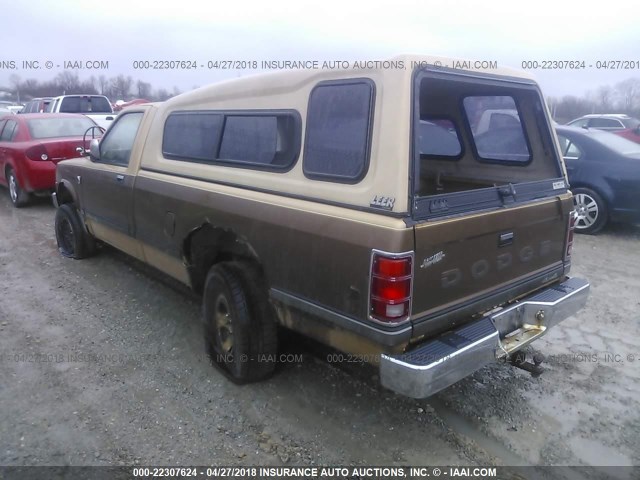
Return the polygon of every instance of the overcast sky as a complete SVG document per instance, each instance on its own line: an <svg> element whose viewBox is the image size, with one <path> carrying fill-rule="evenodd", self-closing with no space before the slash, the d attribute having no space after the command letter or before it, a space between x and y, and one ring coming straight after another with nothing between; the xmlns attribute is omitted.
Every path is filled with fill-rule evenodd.
<svg viewBox="0 0 640 480"><path fill-rule="evenodd" d="M10 74L47 81L60 73L65 60L101 60L109 62L109 70L77 70L80 77L124 74L150 83L156 88L187 90L225 78L256 73L251 70L224 72L209 69L163 71L135 70L132 63L137 60L196 60L200 66L211 60L264 60L309 59L326 60L381 59L405 52L497 61L499 65L520 68L523 60L585 60L586 70L537 70L533 72L547 95L581 95L604 84L612 85L627 78L640 76L640 70L597 70L594 63L601 60L640 60L640 8L637 1L593 2L523 2L495 0L463 1L395 1L388 2L333 0L312 1L240 0L207 1L111 0L60 0L56 2L35 0L9 2L3 0L1 8L3 22L0 31L0 62L15 61L17 70L0 69L0 85L8 85ZM39 60L40 70L22 70L22 60ZM48 60L55 66L48 70L44 65Z"/></svg>

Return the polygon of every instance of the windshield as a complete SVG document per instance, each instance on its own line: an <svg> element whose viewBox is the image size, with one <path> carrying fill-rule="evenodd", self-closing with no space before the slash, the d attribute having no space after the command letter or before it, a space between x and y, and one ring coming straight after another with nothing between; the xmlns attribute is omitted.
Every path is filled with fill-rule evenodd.
<svg viewBox="0 0 640 480"><path fill-rule="evenodd" d="M640 153L640 145L632 141L612 133L601 131L592 130L591 136L597 141L614 151L621 154L626 155L636 154Z"/></svg>
<svg viewBox="0 0 640 480"><path fill-rule="evenodd" d="M75 117L68 118L40 118L27 120L27 123L32 139L56 138L65 137L76 137L83 136L87 129L96 125L91 119L79 116Z"/></svg>
<svg viewBox="0 0 640 480"><path fill-rule="evenodd" d="M112 109L110 103L105 97L99 96L79 96L75 97L67 97L63 98L59 111L62 113L112 113Z"/></svg>

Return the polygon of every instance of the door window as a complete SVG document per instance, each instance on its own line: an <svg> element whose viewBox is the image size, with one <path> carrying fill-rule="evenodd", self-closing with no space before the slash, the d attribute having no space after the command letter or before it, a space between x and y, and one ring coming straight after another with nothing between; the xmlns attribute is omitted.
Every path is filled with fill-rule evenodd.
<svg viewBox="0 0 640 480"><path fill-rule="evenodd" d="M134 141L144 112L132 112L134 113L121 114L111 128L100 144L100 161L106 163L124 166L128 166Z"/></svg>
<svg viewBox="0 0 640 480"><path fill-rule="evenodd" d="M558 135L559 142L561 146L562 154L565 160L574 160L579 159L582 153L578 146L569 139L561 135Z"/></svg>
<svg viewBox="0 0 640 480"><path fill-rule="evenodd" d="M610 130L615 130L624 128L620 121L615 119L601 118L592 118L589 122L589 127L594 128Z"/></svg>
<svg viewBox="0 0 640 480"><path fill-rule="evenodd" d="M5 126L0 135L0 141L12 141L15 136L17 129L17 122L12 120L8 120Z"/></svg>
<svg viewBox="0 0 640 480"><path fill-rule="evenodd" d="M573 127L584 128L588 126L589 120L588 118L583 118L572 121L566 125L568 125Z"/></svg>

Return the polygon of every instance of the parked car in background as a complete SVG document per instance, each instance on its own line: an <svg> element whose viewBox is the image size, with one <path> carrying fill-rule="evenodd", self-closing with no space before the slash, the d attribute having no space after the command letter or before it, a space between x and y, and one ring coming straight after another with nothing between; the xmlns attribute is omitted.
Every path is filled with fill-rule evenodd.
<svg viewBox="0 0 640 480"><path fill-rule="evenodd" d="M579 118L572 121L567 124L569 126L587 128L594 128L611 132L626 138L640 144L640 120L624 114L591 114Z"/></svg>
<svg viewBox="0 0 640 480"><path fill-rule="evenodd" d="M557 126L556 130L564 158L577 212L576 232L593 234L601 230L609 220L640 223L640 145L614 134L596 129L589 129L561 126Z"/></svg>
<svg viewBox="0 0 640 480"><path fill-rule="evenodd" d="M0 101L0 115L3 115L7 113L19 113L24 107L23 105L15 104L14 102L8 101Z"/></svg>
<svg viewBox="0 0 640 480"><path fill-rule="evenodd" d="M494 130L500 128L509 128L518 127L520 123L518 112L516 109L486 109L481 115L477 124L473 130L476 135L481 134L490 130Z"/></svg>
<svg viewBox="0 0 640 480"><path fill-rule="evenodd" d="M45 97L43 98L35 98L26 103L23 109L18 112L22 114L35 113L41 113L47 110L47 108L53 99L49 97Z"/></svg>
<svg viewBox="0 0 640 480"><path fill-rule="evenodd" d="M110 102L107 97L100 95L67 95L54 98L50 107L46 112L57 113L78 113L86 115L93 120L100 126L105 129L109 127L116 115L114 112Z"/></svg>
<svg viewBox="0 0 640 480"><path fill-rule="evenodd" d="M0 184L8 186L11 200L14 206L21 207L28 203L31 193L50 192L55 184L55 174L56 164L62 160L82 156L83 152L76 151L77 147L83 147L83 135L92 127L99 128L94 121L84 115L66 114L31 114L15 115L11 114L0 117Z"/></svg>

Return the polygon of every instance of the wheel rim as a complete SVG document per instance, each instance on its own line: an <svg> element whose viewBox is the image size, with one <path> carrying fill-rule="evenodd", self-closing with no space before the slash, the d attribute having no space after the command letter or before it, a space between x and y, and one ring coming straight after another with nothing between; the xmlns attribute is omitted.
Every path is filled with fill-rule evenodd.
<svg viewBox="0 0 640 480"><path fill-rule="evenodd" d="M14 175L10 173L9 178L9 187L10 195L12 202L16 203L18 196L18 188L16 179Z"/></svg>
<svg viewBox="0 0 640 480"><path fill-rule="evenodd" d="M578 229L585 229L594 225L598 219L599 213L599 208L595 199L590 195L583 193L579 193L574 196L574 203L577 214L575 228Z"/></svg>
<svg viewBox="0 0 640 480"><path fill-rule="evenodd" d="M74 236L73 229L70 222L66 219L62 219L58 225L58 237L60 245L64 252L68 254L74 254Z"/></svg>
<svg viewBox="0 0 640 480"><path fill-rule="evenodd" d="M218 340L219 348L226 354L232 353L233 347L233 320L228 302L225 296L221 294L216 300L214 318Z"/></svg>

